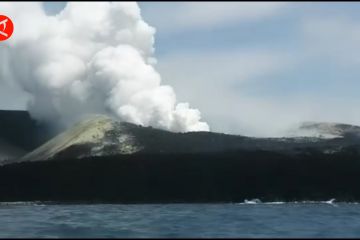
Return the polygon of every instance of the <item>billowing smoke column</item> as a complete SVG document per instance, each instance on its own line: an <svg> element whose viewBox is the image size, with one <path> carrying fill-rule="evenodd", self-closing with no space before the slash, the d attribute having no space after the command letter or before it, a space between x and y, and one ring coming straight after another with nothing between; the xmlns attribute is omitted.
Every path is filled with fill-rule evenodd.
<svg viewBox="0 0 360 240"><path fill-rule="evenodd" d="M200 121L200 112L195 109L191 109L187 103L176 103L176 95L170 86L161 85L161 77L152 65L157 61L152 57L155 30L142 20L139 7L136 3L114 2L95 2L91 3L71 2L67 4L64 10L55 16L48 16L44 11L41 3L20 3L2 2L0 6L1 13L10 17L14 23L14 33L11 39L0 43L0 80L15 81L27 92L32 96L28 104L28 109L34 118L44 121L71 124L90 113L97 113L113 115L122 120L146 126L151 126L178 132L195 131L209 131L207 123Z"/></svg>

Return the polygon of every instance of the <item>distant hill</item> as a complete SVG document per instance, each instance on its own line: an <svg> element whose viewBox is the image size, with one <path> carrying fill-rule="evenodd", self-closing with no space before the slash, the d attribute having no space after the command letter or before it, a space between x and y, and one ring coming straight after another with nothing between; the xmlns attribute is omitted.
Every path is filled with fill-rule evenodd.
<svg viewBox="0 0 360 240"><path fill-rule="evenodd" d="M40 160L93 157L98 156L110 156L120 154L153 153L196 153L219 152L234 150L259 150L279 152L289 154L296 154L315 150L326 153L333 153L339 151L343 148L350 146L358 145L360 137L360 127L346 124L306 122L301 125L297 131L298 137L268 138L258 138L236 135L232 135L210 132L198 132L176 133L149 127L144 127L125 122L120 122L104 115L94 115L55 136L48 127L33 120L26 111L0 111L0 158L12 158L17 161L33 161Z"/></svg>
<svg viewBox="0 0 360 240"><path fill-rule="evenodd" d="M4 140L2 139L0 139L0 161L4 161L10 159L14 159L22 157L23 155L27 153L25 150L10 144Z"/></svg>
<svg viewBox="0 0 360 240"><path fill-rule="evenodd" d="M20 157L39 146L48 140L55 135L55 131L53 134L48 127L43 124L38 123L31 118L28 112L24 111L16 111L0 110L0 161L7 159L12 159Z"/></svg>
<svg viewBox="0 0 360 240"><path fill-rule="evenodd" d="M330 154L339 151L343 148L350 146L357 145L360 138L354 139L354 136L358 136L359 127L354 126L319 123L310 125L303 125L302 128L305 127L313 132L318 131L322 134L328 134L327 138L317 137L270 138L258 138L224 134L209 132L199 132L177 133L171 132L150 127L144 127L125 122L120 122L103 115L94 115L68 129L28 154L23 157L20 161L30 161L56 159L79 158L102 156L111 156L121 154L156 153L210 153L239 150L252 151L271 151L280 153L293 154L302 153L310 151L318 151ZM331 133L332 138L328 138Z"/></svg>
<svg viewBox="0 0 360 240"><path fill-rule="evenodd" d="M315 136L328 138L339 137L356 138L360 138L360 127L358 126L351 125L347 124L335 123L311 122L305 122L300 125L299 131L306 133L306 132Z"/></svg>
<svg viewBox="0 0 360 240"><path fill-rule="evenodd" d="M20 111L0 110L0 138L4 142L26 151L30 151L34 149L49 139L54 136L54 134L50 134L50 130L44 125L39 123L32 119L27 111Z"/></svg>

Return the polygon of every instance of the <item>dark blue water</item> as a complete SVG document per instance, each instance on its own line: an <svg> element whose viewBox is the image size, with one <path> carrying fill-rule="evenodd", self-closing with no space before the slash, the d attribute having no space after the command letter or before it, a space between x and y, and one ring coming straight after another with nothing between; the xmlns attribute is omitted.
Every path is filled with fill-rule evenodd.
<svg viewBox="0 0 360 240"><path fill-rule="evenodd" d="M19 203L15 204L0 204L0 237L63 237L148 237L215 237L360 237L360 205L356 204L338 203L334 205L322 203L296 203L274 204L175 204L143 205L62 205L26 203Z"/></svg>

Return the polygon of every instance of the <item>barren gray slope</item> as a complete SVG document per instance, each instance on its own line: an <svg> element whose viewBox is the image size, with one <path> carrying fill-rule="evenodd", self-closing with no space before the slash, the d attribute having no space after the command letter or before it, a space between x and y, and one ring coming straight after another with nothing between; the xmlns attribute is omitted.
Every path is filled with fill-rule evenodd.
<svg viewBox="0 0 360 240"><path fill-rule="evenodd" d="M21 161L30 161L42 159L51 159L69 149L79 146L86 147L81 149L80 153L70 157L80 158L90 156L103 156L115 154L123 154L136 152L140 149L132 140L132 136L119 126L115 126L115 122L110 118L102 115L98 115L90 118L77 124L73 127L60 134L38 148L21 158ZM113 134L115 130L117 134Z"/></svg>

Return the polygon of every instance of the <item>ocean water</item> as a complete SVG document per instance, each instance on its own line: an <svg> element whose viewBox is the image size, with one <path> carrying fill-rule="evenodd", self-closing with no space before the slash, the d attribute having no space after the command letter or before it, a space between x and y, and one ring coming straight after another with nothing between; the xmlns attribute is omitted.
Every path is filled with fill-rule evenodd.
<svg viewBox="0 0 360 240"><path fill-rule="evenodd" d="M331 204L323 202L313 203L261 203L255 204L249 202L245 204L153 204L135 205L113 204L78 205L64 205L33 203L0 203L0 238L8 237L67 238L85 237L89 238L110 237L136 237L140 238L153 237L163 238L194 237L288 237L360 237L360 204L348 203L339 203Z"/></svg>

